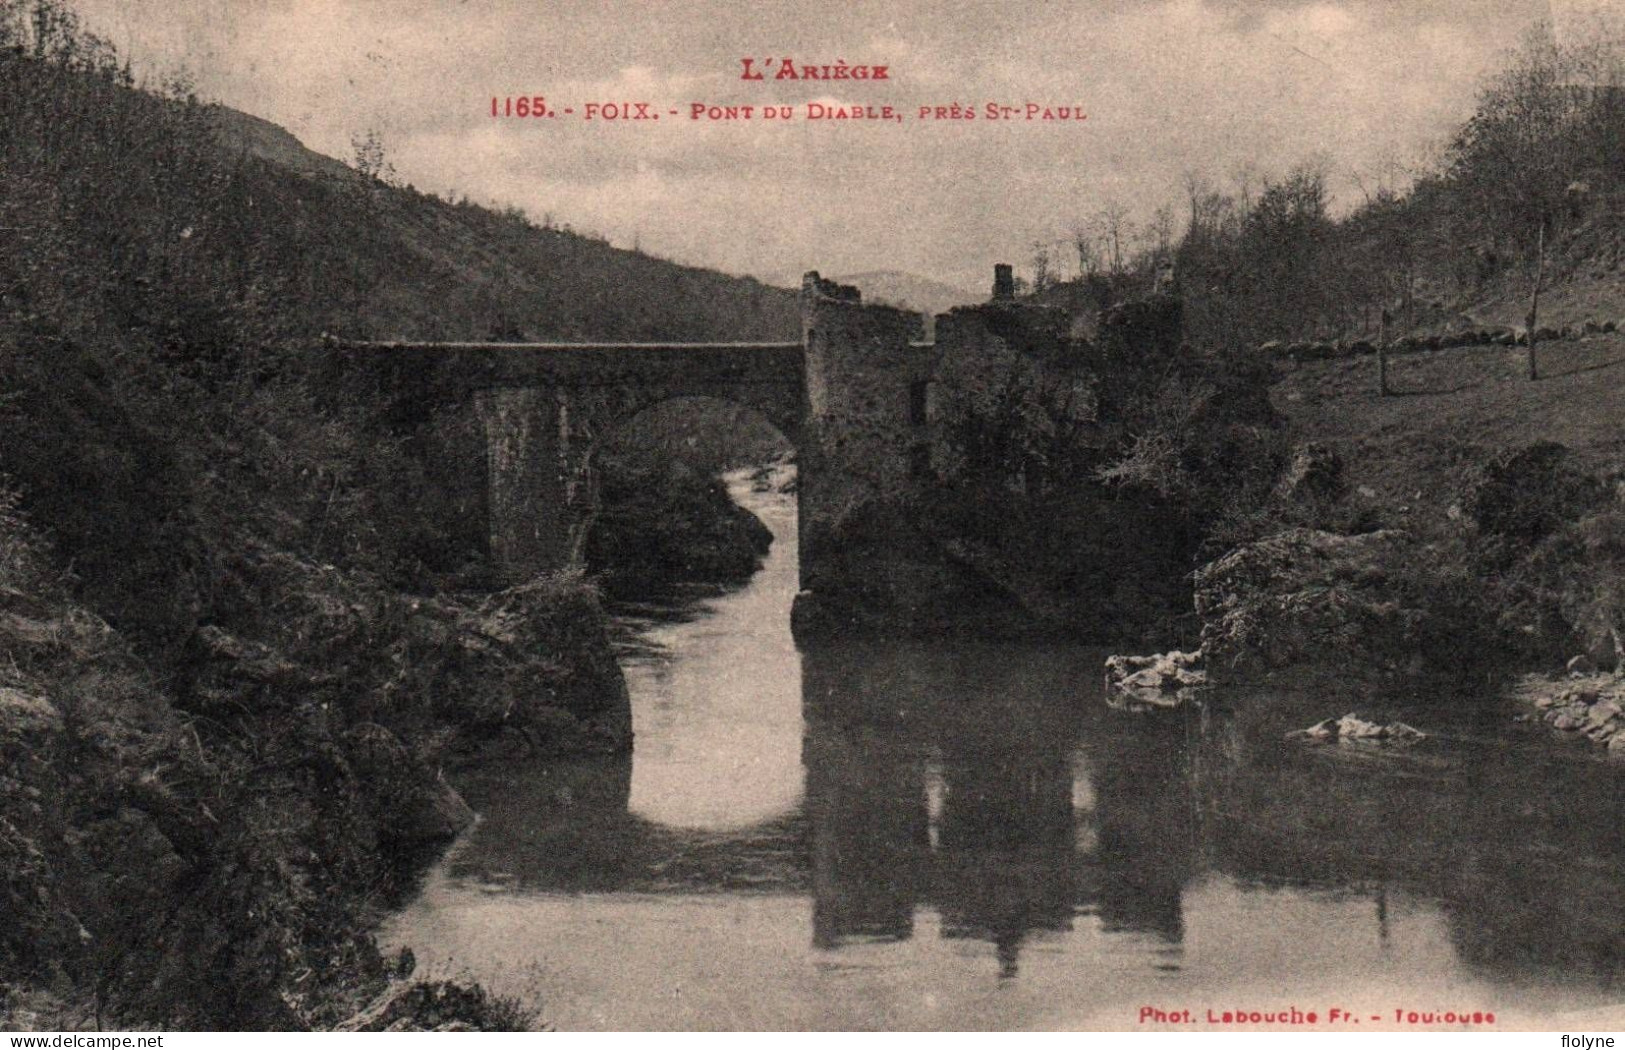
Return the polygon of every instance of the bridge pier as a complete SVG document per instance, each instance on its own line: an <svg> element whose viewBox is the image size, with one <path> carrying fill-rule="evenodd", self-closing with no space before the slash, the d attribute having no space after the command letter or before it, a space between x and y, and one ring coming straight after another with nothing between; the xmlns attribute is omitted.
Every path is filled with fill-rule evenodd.
<svg viewBox="0 0 1625 1050"><path fill-rule="evenodd" d="M570 567L577 555L579 524L576 468L570 447L568 402L558 388L540 387L481 389L474 394L476 407L485 431L489 481L488 528L491 562L500 576L515 584L540 574Z"/></svg>

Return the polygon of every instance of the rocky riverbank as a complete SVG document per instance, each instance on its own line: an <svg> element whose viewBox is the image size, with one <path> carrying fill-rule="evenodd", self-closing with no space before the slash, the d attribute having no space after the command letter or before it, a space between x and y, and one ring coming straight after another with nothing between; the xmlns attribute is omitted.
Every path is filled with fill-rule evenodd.
<svg viewBox="0 0 1625 1050"><path fill-rule="evenodd" d="M1565 737L1582 737L1613 754L1625 754L1625 679L1616 674L1599 674L1581 670L1560 678L1554 677L1530 676L1520 681L1517 691L1518 698L1532 705L1540 720Z"/></svg>
<svg viewBox="0 0 1625 1050"><path fill-rule="evenodd" d="M1545 443L1490 456L1468 473L1469 481L1454 495L1443 527L1346 529L1294 524L1240 543L1196 571L1194 606L1201 623L1198 649L1159 657L1113 657L1106 665L1108 692L1126 706L1169 706L1208 686L1290 686L1334 673L1339 683L1373 695L1388 690L1460 698L1463 684L1497 682L1521 670L1567 666L1579 676L1527 679L1521 689L1549 723L1561 731L1581 733L1613 749L1622 729L1619 679L1597 669L1625 669L1620 647L1625 493L1616 480L1575 469L1564 447ZM1325 523L1352 518L1338 507L1348 496L1331 484L1308 520Z"/></svg>
<svg viewBox="0 0 1625 1050"><path fill-rule="evenodd" d="M411 961L381 957L370 934L378 915L410 888L423 866L474 819L444 772L496 756L533 758L630 749L631 723L626 686L609 645L598 580L568 573L497 591L402 592L366 571L320 564L257 541L230 556L211 612L167 649L144 650L78 598L50 543L18 510L15 495L0 486L0 769L0 972L6 979L0 1025L24 1029L102 1026L210 1029L501 1028L528 1024L521 1011L474 988L411 981ZM611 475L596 553L605 580L623 597L689 580L721 583L750 576L772 536L718 484L698 476Z"/></svg>
<svg viewBox="0 0 1625 1050"><path fill-rule="evenodd" d="M167 666L144 660L121 633L73 597L51 565L46 543L16 515L0 515L5 534L0 572L0 817L0 1027L17 1028L311 1029L371 1023L400 1028L507 1028L527 1021L511 1006L476 989L437 984L406 991L411 960L381 958L369 932L378 910L409 886L420 865L473 819L440 770L508 739L539 752L629 747L630 721L624 682L609 650L596 592L580 578L556 578L481 597L414 597L390 591L370 579L267 550L246 551L238 565L241 606L230 621L201 625Z"/></svg>
<svg viewBox="0 0 1625 1050"><path fill-rule="evenodd" d="M600 578L606 595L617 600L638 600L665 593L684 583L728 584L742 582L754 573L774 540L771 531L752 514L732 501L724 483L674 460L658 466L608 458L600 465L600 509L587 542L587 567Z"/></svg>

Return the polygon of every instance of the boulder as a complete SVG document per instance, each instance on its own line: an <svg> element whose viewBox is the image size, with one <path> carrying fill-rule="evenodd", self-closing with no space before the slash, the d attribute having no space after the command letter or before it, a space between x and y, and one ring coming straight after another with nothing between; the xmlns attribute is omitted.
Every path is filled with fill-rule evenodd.
<svg viewBox="0 0 1625 1050"><path fill-rule="evenodd" d="M425 767L392 731L375 723L362 723L346 732L347 755L355 772L365 779L373 793L390 801L380 823L380 836L392 844L410 847L447 841L472 824L476 816L457 791L448 784L439 772Z"/></svg>
<svg viewBox="0 0 1625 1050"><path fill-rule="evenodd" d="M1619 720L1625 712L1618 697L1611 695L1606 695L1600 697L1587 708L1586 715L1587 721L1593 725L1605 725L1611 722Z"/></svg>
<svg viewBox="0 0 1625 1050"><path fill-rule="evenodd" d="M540 751L619 751L631 747L630 705L626 685L604 630L596 593L582 581L568 575L544 578L488 596L477 606L425 599L414 603L391 657L413 674L399 685L405 691L429 690L436 714L471 741L516 733Z"/></svg>
<svg viewBox="0 0 1625 1050"><path fill-rule="evenodd" d="M1383 725L1360 717L1352 712L1336 719L1326 719L1306 729L1289 732L1286 738L1306 740L1313 742L1379 742L1412 743L1425 738L1427 734L1405 723L1396 721Z"/></svg>
<svg viewBox="0 0 1625 1050"><path fill-rule="evenodd" d="M463 797L438 773L412 801L395 814L392 828L396 841L406 844L432 843L450 840L475 822L476 816Z"/></svg>
<svg viewBox="0 0 1625 1050"><path fill-rule="evenodd" d="M1217 685L1256 682L1291 667L1334 664L1348 675L1380 676L1420 670L1423 651L1451 634L1452 626L1437 623L1420 601L1407 594L1405 584L1420 574L1410 559L1428 557L1405 531L1383 530L1353 537L1299 527L1241 547L1200 569L1196 575L1196 608L1202 619L1202 640L1210 681Z"/></svg>
<svg viewBox="0 0 1625 1050"><path fill-rule="evenodd" d="M1203 662L1203 654L1199 651L1193 652L1172 651L1151 656L1110 656L1105 663L1105 677L1107 701L1114 706L1140 710L1155 707L1176 706L1194 698L1194 691L1208 684Z"/></svg>
<svg viewBox="0 0 1625 1050"><path fill-rule="evenodd" d="M1559 703L1567 705L1579 705L1587 707L1597 702L1601 696L1600 690L1590 686L1575 686L1561 692L1558 697Z"/></svg>
<svg viewBox="0 0 1625 1050"><path fill-rule="evenodd" d="M1581 729L1585 724L1584 716L1565 711L1556 713L1548 719L1556 729L1564 731L1575 731Z"/></svg>
<svg viewBox="0 0 1625 1050"><path fill-rule="evenodd" d="M1347 489L1342 459L1332 447L1316 442L1308 442L1296 448L1276 488L1278 498L1300 502L1307 499L1335 500L1341 497Z"/></svg>

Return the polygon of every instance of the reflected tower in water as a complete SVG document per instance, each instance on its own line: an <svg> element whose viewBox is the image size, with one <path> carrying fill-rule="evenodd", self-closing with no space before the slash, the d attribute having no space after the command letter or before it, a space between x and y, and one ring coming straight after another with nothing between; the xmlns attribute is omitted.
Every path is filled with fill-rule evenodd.
<svg viewBox="0 0 1625 1050"><path fill-rule="evenodd" d="M1153 734L1128 754L1099 753L1080 761L1089 721L1100 716L1079 685L1098 680L1097 654L973 644L957 647L849 642L803 654L807 813L812 841L815 945L830 949L856 939L911 937L916 906L927 904L939 911L943 937L981 939L994 945L1002 976L1015 976L1021 947L1031 936L1069 930L1078 911L1099 909L1108 922L1177 940L1181 932L1179 891L1189 872L1189 798L1184 789L1179 738ZM1168 865L1170 843L1186 863ZM1088 783L1091 768L1105 771L1101 783ZM1089 813L1074 809L1078 798L1090 800Z"/></svg>

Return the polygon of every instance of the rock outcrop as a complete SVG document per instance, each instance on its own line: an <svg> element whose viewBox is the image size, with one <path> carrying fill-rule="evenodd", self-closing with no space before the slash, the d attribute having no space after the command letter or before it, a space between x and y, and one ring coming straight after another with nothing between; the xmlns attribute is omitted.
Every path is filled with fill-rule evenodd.
<svg viewBox="0 0 1625 1050"><path fill-rule="evenodd" d="M540 750L625 749L631 736L625 686L610 652L595 592L578 578L547 579L481 599L415 598L285 554L250 548L232 567L230 615L197 629L162 682L116 631L38 571L31 575L0 562L0 970L35 1007L0 996L0 1018L35 1011L46 995L66 1011L83 1009L92 987L104 1016L126 1026L318 1028L337 1023L383 976L367 924L368 906L475 818L437 768L459 741L471 751L506 733Z"/></svg>
<svg viewBox="0 0 1625 1050"><path fill-rule="evenodd" d="M1416 556L1413 537L1403 531L1387 530L1349 536L1298 527L1238 548L1199 570L1196 579L1196 608L1202 619L1202 646L1214 684L1237 684L1260 681L1279 671L1306 664L1335 665L1349 675L1378 676L1422 670L1431 635L1442 629L1432 613L1408 593L1407 581L1415 577L1406 563Z"/></svg>
<svg viewBox="0 0 1625 1050"><path fill-rule="evenodd" d="M1425 733L1403 722L1397 721L1385 724L1368 721L1351 712L1337 719L1328 718L1303 730L1297 730L1287 734L1287 739L1307 741L1313 743L1413 743L1426 737Z"/></svg>
<svg viewBox="0 0 1625 1050"><path fill-rule="evenodd" d="M1297 446L1275 490L1276 497L1290 502L1329 501L1341 498L1347 490L1343 461L1334 448L1315 442Z"/></svg>

